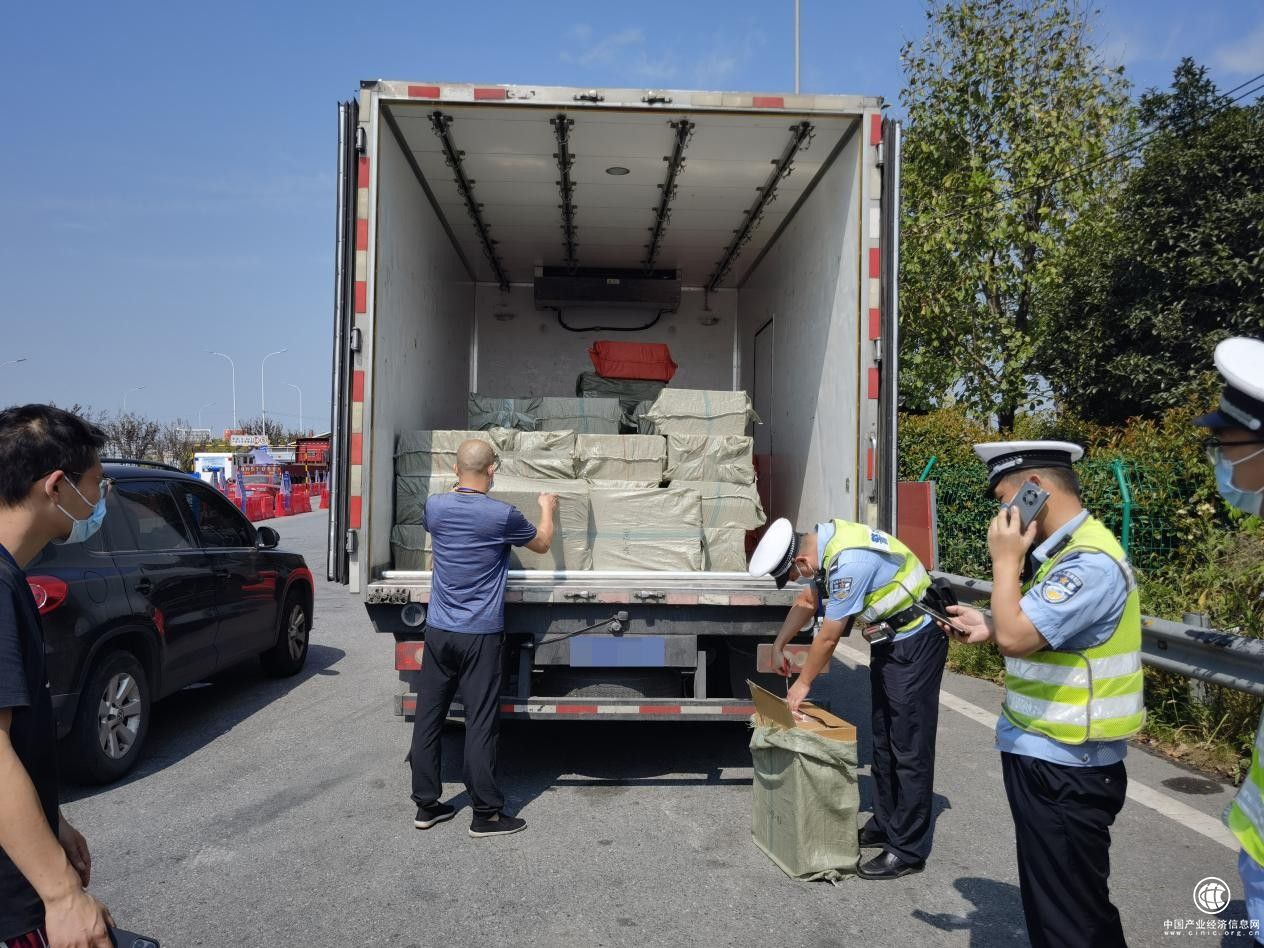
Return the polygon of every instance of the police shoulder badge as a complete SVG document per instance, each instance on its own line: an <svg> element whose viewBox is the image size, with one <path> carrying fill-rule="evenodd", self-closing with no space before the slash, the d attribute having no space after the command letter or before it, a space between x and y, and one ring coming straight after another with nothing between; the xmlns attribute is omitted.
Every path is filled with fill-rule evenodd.
<svg viewBox="0 0 1264 948"><path fill-rule="evenodd" d="M854 581L853 577L838 577L836 578L831 578L829 584L829 590L831 598L835 598L844 599L848 597L853 587Z"/></svg>
<svg viewBox="0 0 1264 948"><path fill-rule="evenodd" d="M1074 572L1069 569L1058 569L1045 579L1041 588L1041 596L1047 602L1053 604L1061 604L1072 598L1083 586L1083 580Z"/></svg>

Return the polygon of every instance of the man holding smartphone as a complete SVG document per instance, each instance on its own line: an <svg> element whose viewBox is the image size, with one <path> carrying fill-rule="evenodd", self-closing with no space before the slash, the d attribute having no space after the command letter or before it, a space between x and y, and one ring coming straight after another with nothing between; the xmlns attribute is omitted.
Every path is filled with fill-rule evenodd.
<svg viewBox="0 0 1264 948"><path fill-rule="evenodd" d="M990 489L1002 506L989 528L988 539L993 565L991 616L963 605L947 607L961 628L945 628L958 642L995 642L1006 661L1006 693L996 732L1006 791L1015 825L1021 894L1029 937L1033 946L1124 946L1120 916L1108 897L1110 828L1125 801L1127 740L1144 725L1139 592L1122 548L1110 531L1084 508L1072 464L1084 455L1081 446L1065 442L1018 441L975 445L975 451L988 467Z"/></svg>
<svg viewBox="0 0 1264 948"><path fill-rule="evenodd" d="M782 648L818 614L824 619L797 681L789 689L787 702L794 712L806 697L816 676L826 667L838 642L858 620L864 625L883 624L881 637L865 636L871 644L870 673L872 701L874 816L859 834L860 845L882 850L857 868L861 879L891 880L922 870L931 849L933 832L933 785L939 694L948 646L921 604L928 597L938 605L929 575L917 556L895 537L856 522L837 519L816 525L815 530L798 536L784 517L771 524L751 558L749 572L755 576L772 575L780 589L793 580L806 582L774 642L774 663L783 676L790 673Z"/></svg>

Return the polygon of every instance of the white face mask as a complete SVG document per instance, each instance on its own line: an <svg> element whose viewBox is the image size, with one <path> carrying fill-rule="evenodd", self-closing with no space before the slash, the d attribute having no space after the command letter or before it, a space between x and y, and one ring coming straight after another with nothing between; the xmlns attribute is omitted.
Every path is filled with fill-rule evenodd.
<svg viewBox="0 0 1264 948"><path fill-rule="evenodd" d="M1236 461L1230 461L1224 457L1222 448L1216 448L1214 458L1217 486L1220 494L1230 505L1250 515L1259 516L1264 505L1264 488L1251 491L1238 487L1233 483L1235 470L1237 466L1264 454L1264 447Z"/></svg>

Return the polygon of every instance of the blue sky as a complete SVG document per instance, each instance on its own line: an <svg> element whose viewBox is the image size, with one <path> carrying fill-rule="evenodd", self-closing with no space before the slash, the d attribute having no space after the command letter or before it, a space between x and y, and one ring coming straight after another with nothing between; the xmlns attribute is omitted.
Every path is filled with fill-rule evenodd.
<svg viewBox="0 0 1264 948"><path fill-rule="evenodd" d="M261 357L272 349L290 349L268 361L268 412L296 426L300 385L306 425L321 428L328 419L336 101L352 96L363 78L647 87L781 90L793 87L792 2L772 2L510 3L256 3L98 2L7 4L0 44L0 73L10 106L0 154L0 201L5 219L0 267L0 363L24 356L28 362L0 367L0 404L44 399L116 410L123 404L156 417L194 419L204 403L203 422L219 430L230 422L229 365L205 352L217 348L236 358L239 416L259 414ZM1102 0L1098 45L1141 88L1165 84L1180 56L1193 55L1227 89L1264 69L1264 6L1256 0ZM808 91L877 94L895 100L901 86L898 47L924 29L921 0L868 3L803 0L802 85Z"/></svg>

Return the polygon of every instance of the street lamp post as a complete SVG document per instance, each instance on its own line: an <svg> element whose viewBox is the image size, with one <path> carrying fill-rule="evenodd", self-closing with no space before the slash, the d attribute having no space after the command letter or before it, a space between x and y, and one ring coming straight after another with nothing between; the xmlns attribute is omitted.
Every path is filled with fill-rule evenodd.
<svg viewBox="0 0 1264 948"><path fill-rule="evenodd" d="M794 7L794 30L795 34L794 41L795 54L794 59L794 91L797 96L800 92L800 0L795 0Z"/></svg>
<svg viewBox="0 0 1264 948"><path fill-rule="evenodd" d="M235 371L235 364L232 358L225 353L214 351L208 351L208 354L225 358L229 361L232 373L231 377L232 393L232 404L233 428L238 429L237 403L236 396Z"/></svg>
<svg viewBox="0 0 1264 948"><path fill-rule="evenodd" d="M128 396L133 393L145 390L148 387L143 385L141 386L137 386L130 389L125 393L123 401L123 414L127 415L127 404Z"/></svg>
<svg viewBox="0 0 1264 948"><path fill-rule="evenodd" d="M305 434L305 429L303 423L303 414L302 391L301 387L293 383L285 383L290 387L295 389L298 394L299 419L298 432Z"/></svg>
<svg viewBox="0 0 1264 948"><path fill-rule="evenodd" d="M275 355L282 354L288 351L288 347L268 353L264 356L261 362L261 414L263 429L263 435L267 438L267 423L265 401L266 403L266 381L264 371L267 359Z"/></svg>
<svg viewBox="0 0 1264 948"><path fill-rule="evenodd" d="M204 409L214 406L216 404L213 400L206 403L199 408L197 413L198 423L198 429L202 428L202 413Z"/></svg>

